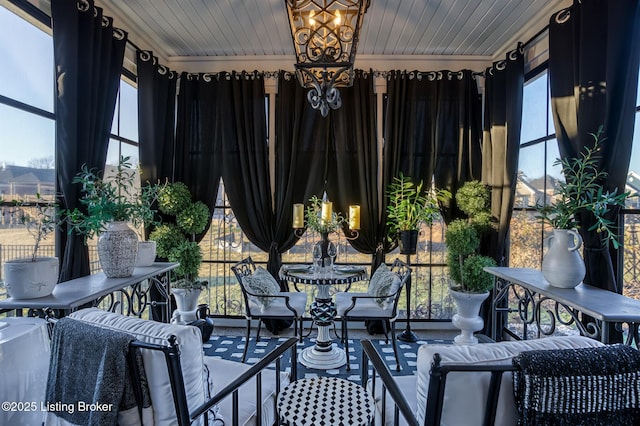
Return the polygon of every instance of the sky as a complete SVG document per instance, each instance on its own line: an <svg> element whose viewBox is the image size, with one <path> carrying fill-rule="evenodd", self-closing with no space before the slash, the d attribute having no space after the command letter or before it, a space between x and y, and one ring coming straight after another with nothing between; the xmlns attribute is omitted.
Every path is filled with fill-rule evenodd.
<svg viewBox="0 0 640 426"><path fill-rule="evenodd" d="M0 57L2 61L0 68L0 94L35 106L49 112L53 112L54 97L53 88L53 60L52 37L18 17L4 7L0 7ZM27 166L30 160L54 155L55 126L52 120L35 116L0 104L0 163ZM546 77L530 81L525 91L521 141L532 140L547 135L547 118L552 134L553 130L552 118L546 116ZM121 86L122 108L119 121L114 123L114 132L133 140L137 140L137 102L135 89L124 82ZM543 146L522 149L519 167L529 179L543 176L544 151ZM636 123L634 141L634 148L629 170L640 170L640 123ZM548 143L549 152L547 166L551 175L559 176L560 169L551 170L551 164L558 155L556 143ZM108 155L108 162L115 165L119 154L116 143L111 145ZM124 147L122 154L137 157L136 149ZM640 104L640 83L637 98Z"/></svg>

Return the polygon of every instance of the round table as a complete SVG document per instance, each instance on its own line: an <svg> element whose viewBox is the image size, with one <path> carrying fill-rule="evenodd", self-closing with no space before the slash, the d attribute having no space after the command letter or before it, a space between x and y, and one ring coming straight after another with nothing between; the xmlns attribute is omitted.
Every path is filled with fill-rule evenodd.
<svg viewBox="0 0 640 426"><path fill-rule="evenodd" d="M373 424L375 412L375 404L373 399L363 387L347 380L331 377L317 377L297 380L289 384L278 396L277 408L279 418L282 424L300 426L310 425L315 426L364 426Z"/></svg>
<svg viewBox="0 0 640 426"><path fill-rule="evenodd" d="M316 285L318 290L310 309L311 316L318 328L318 334L315 345L304 349L301 353L299 358L301 363L309 368L322 369L332 369L340 367L348 362L347 355L344 350L333 345L330 333L330 329L336 314L336 309L330 293L330 287L338 285L347 285L367 278L367 273L364 268L355 266L337 266L329 272L315 273L310 265L283 265L279 274L281 279L298 284L309 284Z"/></svg>

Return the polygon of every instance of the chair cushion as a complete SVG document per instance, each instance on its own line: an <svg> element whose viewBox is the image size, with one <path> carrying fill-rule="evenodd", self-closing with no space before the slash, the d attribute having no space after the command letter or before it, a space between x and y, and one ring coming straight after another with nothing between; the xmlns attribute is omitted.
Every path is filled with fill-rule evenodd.
<svg viewBox="0 0 640 426"><path fill-rule="evenodd" d="M392 314L390 307L382 307L377 303L375 299L367 298L363 298L359 299L356 299L356 304L354 308L347 313L347 316L361 318L365 317L370 318L391 318ZM340 292L335 294L336 311L338 316L345 316L346 309L350 307L352 303L352 297L357 296L371 296L367 293L347 292Z"/></svg>
<svg viewBox="0 0 640 426"><path fill-rule="evenodd" d="M514 373L514 391L516 403L520 417L518 424L526 425L543 424L636 424L635 420L640 419L640 389L637 385L640 381L640 351L632 347L620 344L601 347L558 350L540 350L524 352L514 357L513 364L519 368Z"/></svg>
<svg viewBox="0 0 640 426"><path fill-rule="evenodd" d="M267 425L275 424L276 417L275 408L277 395L276 390L276 379L275 370L267 369L262 372L262 422L258 424L256 417L256 379L253 378L239 388L238 400L240 401L238 409L238 424L247 426L260 424ZM249 369L252 365L206 356L204 361L212 373L216 384L214 389L218 391ZM233 418L231 395L221 401L219 405L222 416L230 425ZM280 389L285 388L290 381L290 375L285 372L280 372Z"/></svg>
<svg viewBox="0 0 640 426"><path fill-rule="evenodd" d="M251 275L247 275L242 278L242 283L249 292L260 295L271 296L276 295L280 293L280 287L278 283L272 275L259 265ZM276 299L268 297L253 296L249 295L249 298L262 310L266 309Z"/></svg>
<svg viewBox="0 0 640 426"><path fill-rule="evenodd" d="M272 301L269 306L261 309L261 316L288 317L294 316L297 317L301 317L305 312L307 300L307 294L302 292L279 292L278 295L283 296L289 296L289 304L296 312L295 314L287 307L284 298L271 298ZM257 307L257 304L252 307Z"/></svg>
<svg viewBox="0 0 640 426"><path fill-rule="evenodd" d="M443 363L457 363L471 365L511 365L514 356L524 351L543 349L564 349L603 346L601 342L582 336L559 336L530 340L502 342L473 345L437 345L425 344L418 349L417 366L417 410L416 414L419 424L423 424L425 413L431 366L434 354L439 352ZM448 377L445 391L441 424L460 426L478 424L478 419L482 419L484 414L484 405L489 384L489 373L465 372L463 373L451 373ZM518 417L513 395L512 374L503 374L495 425L511 426L517 423ZM460 409L460 401L464 401L464 410Z"/></svg>
<svg viewBox="0 0 640 426"><path fill-rule="evenodd" d="M141 341L154 344L167 345L170 336L176 336L180 351L180 359L189 411L193 411L197 407L205 402L204 367L204 358L200 330L195 327L171 324L166 324L134 317L128 317L94 308L88 308L71 313L70 317L102 326L108 328L125 331ZM169 377L164 355L161 351L143 349L141 352L150 390L155 425L172 425L177 423L176 415ZM202 418L193 424L204 424Z"/></svg>
<svg viewBox="0 0 640 426"><path fill-rule="evenodd" d="M398 275L392 272L388 269L387 265L383 263L376 270L370 280L368 291L369 296L381 296L375 300L380 307L386 307L388 304L393 303L393 299L387 296L389 296L396 293L400 286L401 281Z"/></svg>

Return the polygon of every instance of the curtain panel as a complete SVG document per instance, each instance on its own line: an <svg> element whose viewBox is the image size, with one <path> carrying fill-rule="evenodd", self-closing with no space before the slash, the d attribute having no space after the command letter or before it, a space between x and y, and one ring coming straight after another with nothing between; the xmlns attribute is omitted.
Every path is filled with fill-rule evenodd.
<svg viewBox="0 0 640 426"><path fill-rule="evenodd" d="M178 76L175 72L160 64L151 51L138 51L136 57L138 84L138 133L141 176L142 182L173 181L173 174L175 122L175 107L176 91Z"/></svg>
<svg viewBox="0 0 640 426"><path fill-rule="evenodd" d="M230 107L218 95L221 84L221 74L192 74L184 72L180 76L177 102L174 168L173 181L184 183L190 190L195 201L200 201L207 205L212 216L218 197L219 185L223 170L222 141L224 134L224 119L221 115L221 111ZM195 236L196 241L200 242L210 227L210 220L203 232Z"/></svg>
<svg viewBox="0 0 640 426"><path fill-rule="evenodd" d="M625 190L633 139L638 73L640 58L640 6L638 0L576 0L571 7L552 15L549 26L549 72L554 124L561 158L576 158L585 146L593 146L593 136L601 125L604 131L601 156L598 167L609 174L602 184L603 190L621 192ZM614 268L617 263L617 250L606 246L596 231L588 231L594 223L593 217L583 215L578 218L584 243L584 256L586 267L585 283L616 292L621 293L622 289ZM619 208L613 208L608 218L613 221L618 221Z"/></svg>
<svg viewBox="0 0 640 426"><path fill-rule="evenodd" d="M80 204L81 187L71 182L84 163L91 169L100 170L104 169L127 37L127 33L113 26L112 19L103 15L101 8L94 7L93 0L79 1L53 1L51 7L56 79L55 105L56 121L56 181L60 197L60 207L64 209L83 208ZM56 233L56 254L60 260L60 282L90 274L88 250L84 242L84 236L69 234L67 225L63 225Z"/></svg>
<svg viewBox="0 0 640 426"><path fill-rule="evenodd" d="M381 220L382 201L379 197L378 156L378 141L376 127L376 102L373 73L356 69L353 86L346 88L341 88L341 95L343 104L340 109L331 111L329 118L331 127L330 134L332 153L329 163L329 172L327 180L327 193L338 211L348 215L349 205L358 204L361 209L361 227L358 238L348 242L359 252L372 255L372 272L384 261L384 248L386 244L386 226ZM342 231L348 236L350 231L345 223Z"/></svg>
<svg viewBox="0 0 640 426"><path fill-rule="evenodd" d="M499 266L507 266L508 233L514 202L517 179L521 129L524 79L524 56L522 50L519 48L508 53L505 60L496 63L485 70L485 86L482 164L482 181L491 187L491 214L497 221L497 229L491 235L487 254L495 259Z"/></svg>
<svg viewBox="0 0 640 426"><path fill-rule="evenodd" d="M480 179L481 169L482 106L475 75L471 70L458 71L416 72L392 71L388 76L387 91L388 97L385 127L385 144L383 152L383 187L387 188L392 179L401 172L418 182L422 180L428 187L433 181L436 187L449 190L453 195L467 180ZM459 214L453 198L441 210L447 223Z"/></svg>

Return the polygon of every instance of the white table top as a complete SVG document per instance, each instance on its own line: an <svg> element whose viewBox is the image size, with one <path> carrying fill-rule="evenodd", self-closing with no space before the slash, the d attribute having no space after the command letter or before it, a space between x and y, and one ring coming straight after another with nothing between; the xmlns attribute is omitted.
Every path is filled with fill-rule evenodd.
<svg viewBox="0 0 640 426"><path fill-rule="evenodd" d="M486 271L509 282L517 284L534 292L550 298L560 303L571 307L594 318L606 322L640 322L640 301L609 291L592 286L583 284L571 289L554 287L547 282L541 271L529 268L485 267Z"/></svg>
<svg viewBox="0 0 640 426"><path fill-rule="evenodd" d="M0 309L18 309L22 308L33 309L41 309L45 308L71 310L109 294L176 268L178 263L159 262L147 267L136 267L131 277L122 278L107 278L103 272L63 282L56 285L51 295L44 297L32 299L19 299L9 298L0 302Z"/></svg>

